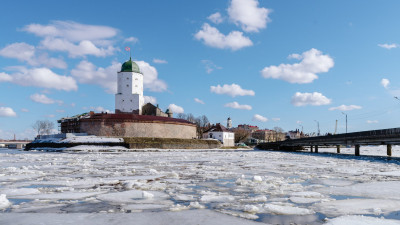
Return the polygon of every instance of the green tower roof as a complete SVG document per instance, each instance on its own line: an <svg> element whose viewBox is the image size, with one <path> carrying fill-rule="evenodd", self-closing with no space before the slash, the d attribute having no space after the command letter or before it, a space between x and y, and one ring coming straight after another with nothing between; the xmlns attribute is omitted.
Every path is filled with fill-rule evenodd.
<svg viewBox="0 0 400 225"><path fill-rule="evenodd" d="M134 62L133 62L130 57L130 59L129 60L122 64L121 71L122 72L132 72L141 73L140 70L139 66Z"/></svg>

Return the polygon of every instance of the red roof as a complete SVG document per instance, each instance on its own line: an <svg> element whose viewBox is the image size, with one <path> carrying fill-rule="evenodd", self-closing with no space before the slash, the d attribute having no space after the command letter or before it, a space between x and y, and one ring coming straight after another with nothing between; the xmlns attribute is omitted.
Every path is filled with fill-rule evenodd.
<svg viewBox="0 0 400 225"><path fill-rule="evenodd" d="M178 119L174 118L157 116L147 115L141 115L130 113L120 113L116 114L102 113L97 113L95 114L90 116L90 118L86 118L81 120L81 121L100 120L128 121L155 122L177 123L183 123L192 125L196 125L195 124L183 119Z"/></svg>
<svg viewBox="0 0 400 225"><path fill-rule="evenodd" d="M215 124L217 125L214 125L203 133L212 132L232 132L225 127L219 123Z"/></svg>

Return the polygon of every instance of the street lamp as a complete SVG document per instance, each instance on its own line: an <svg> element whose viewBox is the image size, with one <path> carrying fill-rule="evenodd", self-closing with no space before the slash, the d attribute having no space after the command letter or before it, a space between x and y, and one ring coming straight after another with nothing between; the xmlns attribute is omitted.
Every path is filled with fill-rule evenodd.
<svg viewBox="0 0 400 225"><path fill-rule="evenodd" d="M347 114L343 112L341 113L346 116L346 135L347 133Z"/></svg>
<svg viewBox="0 0 400 225"><path fill-rule="evenodd" d="M320 136L320 132L319 123L317 120L313 120L317 123L318 133L317 132L318 136Z"/></svg>

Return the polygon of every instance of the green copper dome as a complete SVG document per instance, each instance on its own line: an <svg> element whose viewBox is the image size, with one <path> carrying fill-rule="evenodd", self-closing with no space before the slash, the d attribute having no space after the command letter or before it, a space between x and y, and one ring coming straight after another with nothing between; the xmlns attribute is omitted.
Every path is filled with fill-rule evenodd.
<svg viewBox="0 0 400 225"><path fill-rule="evenodd" d="M121 71L122 72L132 72L141 73L140 70L139 66L134 62L133 62L130 57L129 61L126 61L126 62L122 64Z"/></svg>

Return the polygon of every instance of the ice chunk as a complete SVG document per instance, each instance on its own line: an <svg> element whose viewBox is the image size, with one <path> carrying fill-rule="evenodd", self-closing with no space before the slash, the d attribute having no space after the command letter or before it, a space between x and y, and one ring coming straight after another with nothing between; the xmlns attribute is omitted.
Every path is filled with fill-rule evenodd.
<svg viewBox="0 0 400 225"><path fill-rule="evenodd" d="M259 208L257 206L253 205L245 205L244 207L244 211L250 213L255 214L259 212Z"/></svg>
<svg viewBox="0 0 400 225"><path fill-rule="evenodd" d="M400 210L400 201L396 200L374 199L348 199L346 200L339 200L327 202L319 203L314 206L317 211L322 213L328 216L335 216L357 214L377 214L380 212L384 214Z"/></svg>
<svg viewBox="0 0 400 225"><path fill-rule="evenodd" d="M285 206L273 204L266 204L262 207L268 212L280 215L307 215L312 214L315 212L313 211L308 209L296 207L294 206Z"/></svg>
<svg viewBox="0 0 400 225"><path fill-rule="evenodd" d="M146 191L143 191L142 194L142 198L148 199L152 199L154 196L154 195Z"/></svg>
<svg viewBox="0 0 400 225"><path fill-rule="evenodd" d="M202 209L203 209L206 207L200 204L200 203L196 201L197 202L191 202L189 206L193 208Z"/></svg>
<svg viewBox="0 0 400 225"><path fill-rule="evenodd" d="M11 204L9 200L7 199L5 194L0 194L0 209L4 209L8 208Z"/></svg>
<svg viewBox="0 0 400 225"><path fill-rule="evenodd" d="M328 220L328 222L324 225L341 225L345 224L358 225L378 225L376 224L383 225L400 225L400 221L398 220L392 220L388 219L371 217L365 216L343 216Z"/></svg>
<svg viewBox="0 0 400 225"><path fill-rule="evenodd" d="M254 176L253 179L254 182L262 182L262 180L263 180L261 176Z"/></svg>

